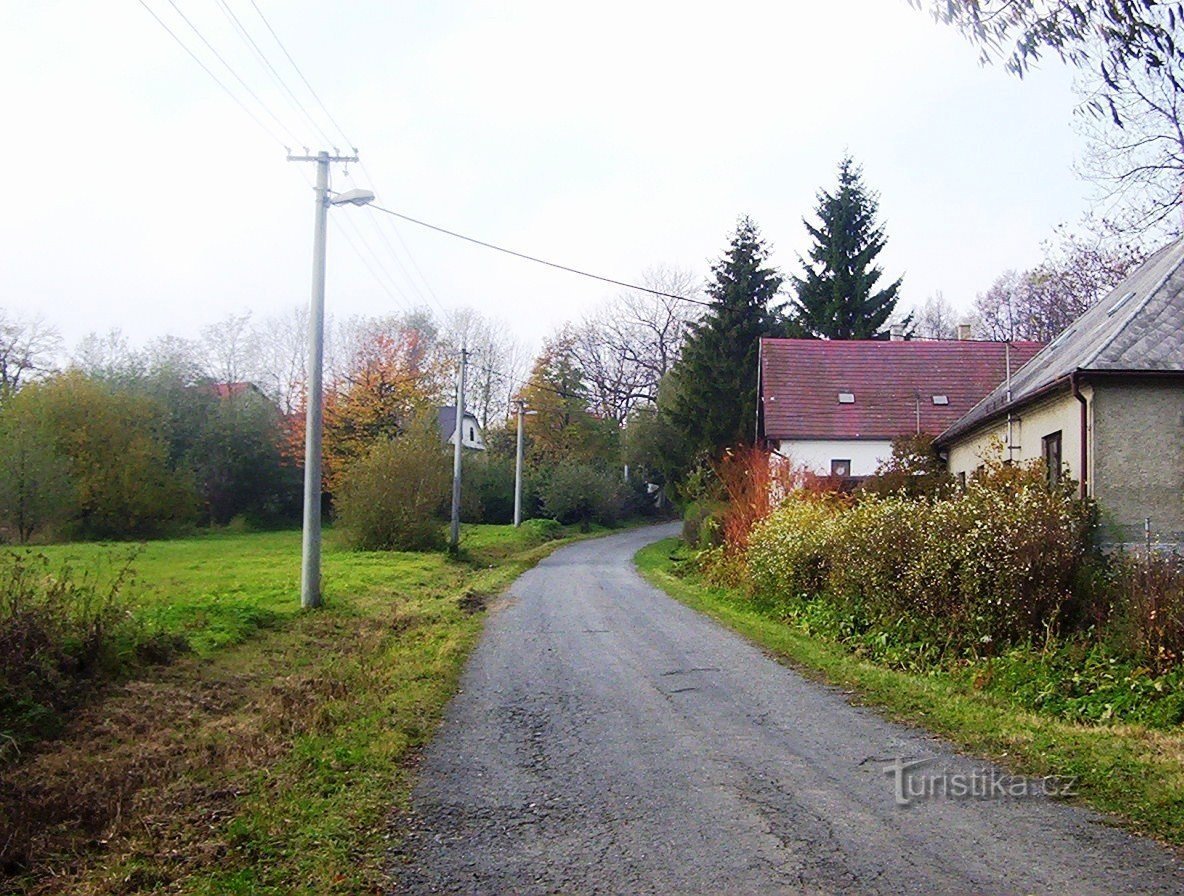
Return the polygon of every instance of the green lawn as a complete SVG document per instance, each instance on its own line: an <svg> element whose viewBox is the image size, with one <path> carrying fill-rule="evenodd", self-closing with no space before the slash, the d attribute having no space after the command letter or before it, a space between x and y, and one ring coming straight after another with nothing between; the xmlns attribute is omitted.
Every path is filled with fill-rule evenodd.
<svg viewBox="0 0 1184 896"><path fill-rule="evenodd" d="M741 591L708 586L682 562L687 558L679 540L669 539L644 548L635 558L639 569L648 580L687 605L722 622L806 674L854 692L854 699L879 707L889 717L933 731L965 749L1024 774L1077 776L1080 797L1095 808L1121 816L1131 827L1178 845L1184 844L1184 731L1157 731L1138 725L1085 725L1037 714L1012 704L1003 695L976 690L972 682L942 673L912 673L888 668L854 655L842 646L762 613Z"/></svg>
<svg viewBox="0 0 1184 896"><path fill-rule="evenodd" d="M52 565L92 575L100 582L109 581L127 561L133 565L134 579L126 592L141 618L170 632L183 634L194 651L205 656L222 647L243 642L259 629L273 626L300 613L301 532L293 530L261 533L213 533L187 538L142 543L77 543L27 549L48 557ZM440 553L354 552L343 547L330 529L326 532L322 563L323 594L327 606L347 607L357 600L399 590L448 588L473 572L473 565L489 565L544 543L543 528L527 524L523 527L475 525L462 529L462 556L471 562L457 562Z"/></svg>
<svg viewBox="0 0 1184 896"><path fill-rule="evenodd" d="M39 548L52 562L109 579L133 551L136 582L130 594L135 613L187 638L194 651L167 666L141 671L139 680L108 688L78 710L62 737L0 768L0 814L27 842L23 871L6 881L0 871L0 893L354 894L383 891L388 848L400 831L391 814L409 799L412 758L432 736L483 624L485 601L569 537L540 522L515 529L504 526L465 527L460 555L347 552L329 536L324 551L325 608L303 613L299 606L300 532L216 534L136 546L87 544Z"/></svg>

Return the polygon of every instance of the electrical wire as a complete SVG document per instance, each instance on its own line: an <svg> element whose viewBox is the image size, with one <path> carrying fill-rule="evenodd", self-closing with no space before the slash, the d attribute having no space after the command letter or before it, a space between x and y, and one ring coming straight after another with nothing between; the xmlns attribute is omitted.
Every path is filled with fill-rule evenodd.
<svg viewBox="0 0 1184 896"><path fill-rule="evenodd" d="M431 299L446 317L447 311L441 302L417 263L414 256L405 242L395 221L391 219L389 223L392 230L411 266L419 278ZM377 180L366 166L364 160L360 160L359 165L372 186L377 186ZM392 254L398 257L393 246L391 246ZM400 267L403 267L400 261Z"/></svg>
<svg viewBox="0 0 1184 896"><path fill-rule="evenodd" d="M159 16L144 0L137 0L140 4L173 39L240 108L279 146L287 151L288 145L279 137L228 87ZM281 130L289 130L281 125Z"/></svg>
<svg viewBox="0 0 1184 896"><path fill-rule="evenodd" d="M334 142L313 118L296 96L231 8L224 0L218 0L219 6L234 28L242 39L268 70L279 87L285 92L298 113L302 114L316 132L330 145Z"/></svg>
<svg viewBox="0 0 1184 896"><path fill-rule="evenodd" d="M414 310L412 305L401 294L397 296L363 252L359 249L357 244L346 230L342 221L348 222L348 218L343 219L339 216L333 216L332 220L337 230L350 246L372 275L377 283L394 303L401 305L405 310Z"/></svg>
<svg viewBox="0 0 1184 896"><path fill-rule="evenodd" d="M255 101L290 138L295 145L300 142L293 132L284 124L274 112L255 92L184 13L174 0L167 0L177 14L189 27L199 39Z"/></svg>
<svg viewBox="0 0 1184 896"><path fill-rule="evenodd" d="M346 146L353 147L354 145L331 114L297 64L276 32L272 27L255 1L251 0L251 5L283 53L330 122L343 138Z"/></svg>
<svg viewBox="0 0 1184 896"><path fill-rule="evenodd" d="M371 202L367 207L437 232L477 245L528 261L599 281L665 298L706 306L710 306L710 302L670 293L596 274L503 247L438 226Z"/></svg>

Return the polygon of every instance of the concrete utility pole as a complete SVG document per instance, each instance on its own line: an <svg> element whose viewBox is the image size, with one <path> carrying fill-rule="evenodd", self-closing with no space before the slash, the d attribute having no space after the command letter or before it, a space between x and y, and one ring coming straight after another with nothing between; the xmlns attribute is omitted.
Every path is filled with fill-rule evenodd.
<svg viewBox="0 0 1184 896"><path fill-rule="evenodd" d="M307 377L304 490L301 589L302 608L315 608L321 606L321 524L323 347L327 212L330 204L365 204L375 197L367 191L355 190L330 201L328 193L329 167L331 162L357 162L358 156L339 156L323 151L314 156L288 156L288 161L315 161L317 166L312 295L310 306Z"/></svg>
<svg viewBox="0 0 1184 896"><path fill-rule="evenodd" d="M459 540L463 438L464 399L467 361L468 355L467 349L462 348L461 352L455 411L454 445L454 462L451 515L450 550L455 553L458 548Z"/></svg>
<svg viewBox="0 0 1184 896"><path fill-rule="evenodd" d="M517 409L517 433L515 479L514 513L513 522L515 527L520 526L521 520L522 487L524 444L524 430L525 402L519 399L515 401Z"/></svg>

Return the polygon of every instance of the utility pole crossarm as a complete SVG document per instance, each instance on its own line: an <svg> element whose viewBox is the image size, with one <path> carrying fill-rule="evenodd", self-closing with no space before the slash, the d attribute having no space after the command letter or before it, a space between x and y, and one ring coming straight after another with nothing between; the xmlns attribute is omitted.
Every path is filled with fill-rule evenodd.
<svg viewBox="0 0 1184 896"><path fill-rule="evenodd" d="M288 154L286 158L288 162L318 162L323 159L328 162L345 163L355 163L359 161L358 155L347 156L331 155L325 154L300 156Z"/></svg>

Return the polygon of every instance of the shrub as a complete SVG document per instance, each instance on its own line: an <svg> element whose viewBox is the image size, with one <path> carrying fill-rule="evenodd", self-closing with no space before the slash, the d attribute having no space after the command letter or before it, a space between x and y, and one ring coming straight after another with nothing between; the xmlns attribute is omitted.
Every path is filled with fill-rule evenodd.
<svg viewBox="0 0 1184 896"><path fill-rule="evenodd" d="M714 467L715 473L727 496L727 503L720 515L721 534L726 551L732 555L740 555L747 547L751 529L771 513L779 501L795 487L800 487L811 475L803 468L797 467L789 461L766 450L749 445L726 450Z"/></svg>
<svg viewBox="0 0 1184 896"><path fill-rule="evenodd" d="M1023 469L1001 467L973 480L964 492L940 499L868 496L849 509L835 497L794 495L752 531L747 559L754 588L781 599L822 594L845 611L903 639L921 639L964 651L989 654L1001 646L1058 630L1085 559L1090 510L1063 491L1049 491L1039 464Z"/></svg>
<svg viewBox="0 0 1184 896"><path fill-rule="evenodd" d="M842 503L832 497L794 493L772 514L751 531L747 557L751 579L755 589L768 595L783 598L813 597L826 587L837 541L832 535L842 512Z"/></svg>
<svg viewBox="0 0 1184 896"><path fill-rule="evenodd" d="M722 545L722 532L721 517L726 508L725 502L704 499L690 502L686 505L683 515L682 539L689 547L702 550Z"/></svg>
<svg viewBox="0 0 1184 896"><path fill-rule="evenodd" d="M436 513L447 498L451 474L448 454L443 450L433 423L427 419L416 422L398 437L376 443L369 452L345 471L336 501L338 520L352 547L363 550L401 550L420 551L438 549L444 545L444 531Z"/></svg>
<svg viewBox="0 0 1184 896"><path fill-rule="evenodd" d="M1117 604L1121 609L1118 624L1124 635L1125 645L1132 655L1158 672L1162 672L1184 661L1184 559L1177 555L1165 556L1136 557L1122 556L1114 559Z"/></svg>
<svg viewBox="0 0 1184 896"><path fill-rule="evenodd" d="M467 458L463 470L463 495L462 512L464 521L503 524L513 521L515 477L514 459L495 456L487 454Z"/></svg>
<svg viewBox="0 0 1184 896"><path fill-rule="evenodd" d="M891 456L879 465L874 475L865 480L859 488L863 492L885 496L891 494L903 494L910 497L942 497L950 495L954 488L954 480L939 457L933 446L933 437L923 433L911 436L902 436L892 441Z"/></svg>
<svg viewBox="0 0 1184 896"><path fill-rule="evenodd" d="M564 461L557 464L552 470L541 490L542 512L564 524L579 523L585 530L594 522L613 526L620 518L624 503L623 488L614 474L584 463Z"/></svg>

